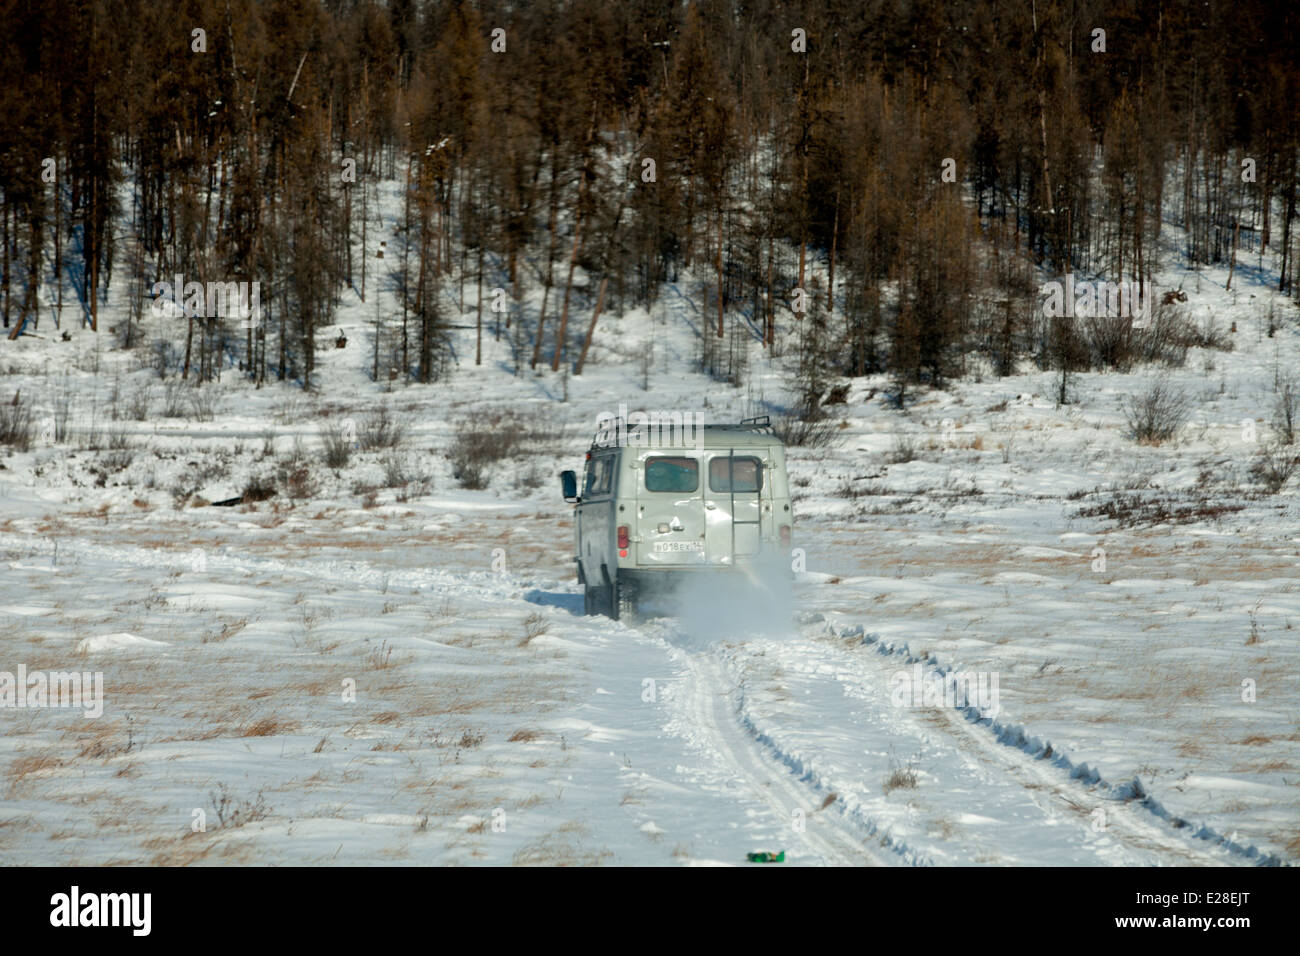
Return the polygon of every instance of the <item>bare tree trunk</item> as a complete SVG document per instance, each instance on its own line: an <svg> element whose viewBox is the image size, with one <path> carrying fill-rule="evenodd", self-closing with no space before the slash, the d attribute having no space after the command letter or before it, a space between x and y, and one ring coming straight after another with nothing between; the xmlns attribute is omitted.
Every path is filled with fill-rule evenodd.
<svg viewBox="0 0 1300 956"><path fill-rule="evenodd" d="M839 204L839 196L837 192L834 209L833 225L828 274L827 307L828 313L833 313L834 307L834 288L835 266L838 232Z"/></svg>
<svg viewBox="0 0 1300 956"><path fill-rule="evenodd" d="M768 241L767 273L766 284L766 318L765 325L764 346L770 349L774 343L775 327L775 309L773 279L774 259L774 233L769 232Z"/></svg>
<svg viewBox="0 0 1300 956"><path fill-rule="evenodd" d="M556 223L558 211L558 195L556 189L556 175L555 161L553 158L550 181L550 208L548 218L547 268L543 300L541 306L533 351L529 368L535 368L540 358L549 294L553 285L553 270L556 239Z"/></svg>
<svg viewBox="0 0 1300 956"><path fill-rule="evenodd" d="M476 313L476 351L475 366L482 366L482 312L483 268L484 251L483 244L483 236L480 234L477 255L477 275L476 280L477 290Z"/></svg>
<svg viewBox="0 0 1300 956"><path fill-rule="evenodd" d="M573 276L576 264L576 260L579 249L582 224L582 213L580 200L577 218L575 222L574 236L564 294L560 323L557 331L555 349L553 356L551 368L552 372L558 371L559 365L564 348L568 318Z"/></svg>
<svg viewBox="0 0 1300 956"><path fill-rule="evenodd" d="M603 277L599 288L598 297L574 373L577 377L582 374L588 352L593 338L596 325L602 310L608 281L608 277Z"/></svg>
<svg viewBox="0 0 1300 956"><path fill-rule="evenodd" d="M98 216L98 198L99 184L97 176L92 175L90 213L87 231L88 254L87 291L91 322L91 330L97 333L97 305L98 261L99 257L96 224Z"/></svg>
<svg viewBox="0 0 1300 956"><path fill-rule="evenodd" d="M0 238L0 243L3 247L3 323L5 328L9 328L10 324L11 271L10 252L10 211L12 206L6 193L4 205L0 209L0 230L2 234ZM8 337L12 339L17 338L17 330Z"/></svg>
<svg viewBox="0 0 1300 956"><path fill-rule="evenodd" d="M723 239L722 214L719 210L717 234L718 241L715 262L717 283L716 296L717 318L717 338L723 338L725 333L724 318L723 271Z"/></svg>
<svg viewBox="0 0 1300 956"><path fill-rule="evenodd" d="M1230 255L1230 266L1229 275L1225 287L1225 291L1231 291L1232 282L1234 277L1235 267L1239 236L1240 224L1239 219L1234 227L1233 238Z"/></svg>
<svg viewBox="0 0 1300 956"><path fill-rule="evenodd" d="M61 198L60 179L56 172L55 181L53 185L53 195L55 215L54 240L54 271L56 302L56 326L61 326L63 295L62 273L61 212L62 202Z"/></svg>

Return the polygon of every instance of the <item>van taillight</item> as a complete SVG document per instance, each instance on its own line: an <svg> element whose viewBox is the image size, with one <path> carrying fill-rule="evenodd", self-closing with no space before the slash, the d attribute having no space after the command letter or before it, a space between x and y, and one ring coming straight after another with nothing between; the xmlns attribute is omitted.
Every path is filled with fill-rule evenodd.
<svg viewBox="0 0 1300 956"><path fill-rule="evenodd" d="M789 547L791 543L791 527L787 525L782 525L779 530L781 545L784 547Z"/></svg>
<svg viewBox="0 0 1300 956"><path fill-rule="evenodd" d="M629 544L629 527L625 525L617 527L617 545L620 557L628 557L627 550Z"/></svg>

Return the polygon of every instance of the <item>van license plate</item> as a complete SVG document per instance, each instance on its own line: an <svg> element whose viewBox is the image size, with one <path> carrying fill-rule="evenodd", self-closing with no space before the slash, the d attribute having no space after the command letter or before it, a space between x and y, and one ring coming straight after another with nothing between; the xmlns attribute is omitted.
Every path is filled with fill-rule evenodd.
<svg viewBox="0 0 1300 956"><path fill-rule="evenodd" d="M703 541L670 541L668 542L653 542L653 552L657 553L674 552L703 552Z"/></svg>

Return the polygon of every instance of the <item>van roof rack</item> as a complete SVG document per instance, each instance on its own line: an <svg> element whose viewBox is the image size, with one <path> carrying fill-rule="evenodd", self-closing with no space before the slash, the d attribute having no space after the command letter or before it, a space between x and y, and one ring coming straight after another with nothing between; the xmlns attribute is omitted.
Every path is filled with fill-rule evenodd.
<svg viewBox="0 0 1300 956"><path fill-rule="evenodd" d="M770 434L774 434L769 415L762 415L743 419L737 424L712 424L703 426L708 429L730 430L734 431L739 430L750 431Z"/></svg>
<svg viewBox="0 0 1300 956"><path fill-rule="evenodd" d="M762 415L742 419L738 424L724 423L701 424L696 427L712 431L744 431L767 434L775 434L769 415ZM609 419L604 427L596 432L592 444L593 449L619 445L620 437L627 434L628 428L626 420L622 416ZM673 425L659 427L666 428L672 434Z"/></svg>

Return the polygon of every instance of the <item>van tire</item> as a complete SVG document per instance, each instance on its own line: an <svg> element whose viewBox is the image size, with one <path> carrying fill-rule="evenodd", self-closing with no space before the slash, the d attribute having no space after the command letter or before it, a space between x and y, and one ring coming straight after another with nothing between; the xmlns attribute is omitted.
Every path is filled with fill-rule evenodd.
<svg viewBox="0 0 1300 956"><path fill-rule="evenodd" d="M613 598L611 602L613 611L611 616L616 620L622 620L630 624L637 621L637 591L635 585L629 580L620 581L616 578L613 588Z"/></svg>
<svg viewBox="0 0 1300 956"><path fill-rule="evenodd" d="M593 613L602 614L612 619L617 619L616 587L609 574L607 569L603 564L600 569L600 580L604 583L593 590L592 604L593 608Z"/></svg>

